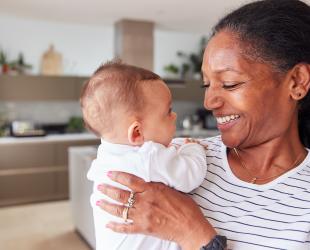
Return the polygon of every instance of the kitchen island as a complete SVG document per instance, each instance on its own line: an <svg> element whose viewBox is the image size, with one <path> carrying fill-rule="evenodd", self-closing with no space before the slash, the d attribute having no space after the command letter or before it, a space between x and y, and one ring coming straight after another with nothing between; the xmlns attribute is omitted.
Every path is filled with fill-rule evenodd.
<svg viewBox="0 0 310 250"><path fill-rule="evenodd" d="M42 201L56 200L68 198L68 148L72 146L99 146L100 140L92 134L86 133L80 134L72 134L50 135L39 137L29 137L25 138L5 137L0 138L0 206Z"/></svg>

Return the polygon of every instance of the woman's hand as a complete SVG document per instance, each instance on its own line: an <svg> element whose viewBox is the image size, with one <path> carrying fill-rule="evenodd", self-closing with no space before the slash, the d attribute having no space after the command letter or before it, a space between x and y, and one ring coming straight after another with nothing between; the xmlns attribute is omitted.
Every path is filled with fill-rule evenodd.
<svg viewBox="0 0 310 250"><path fill-rule="evenodd" d="M204 217L198 206L191 198L186 195L164 185L160 183L148 183L141 179L131 174L119 172L109 172L109 176L112 180L124 185L131 189L135 194L135 201L133 207L129 208L128 217L134 223L124 224L111 222L106 226L115 232L126 233L138 233L151 235L163 239L176 242L184 249L192 250L195 249L200 249L200 247L207 244L216 234L215 230ZM131 192L123 190L102 183L99 188L101 192L113 199L126 205ZM112 204L106 201L100 201L100 208L116 216L121 217L125 207L123 206Z"/></svg>

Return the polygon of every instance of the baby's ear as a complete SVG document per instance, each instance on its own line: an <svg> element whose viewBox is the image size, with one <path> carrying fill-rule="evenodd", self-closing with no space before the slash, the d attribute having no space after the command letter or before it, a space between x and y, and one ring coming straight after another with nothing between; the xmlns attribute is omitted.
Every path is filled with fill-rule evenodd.
<svg viewBox="0 0 310 250"><path fill-rule="evenodd" d="M129 141L131 145L138 146L142 145L144 142L144 138L143 134L142 125L140 122L136 121L135 121L129 126L128 131L128 141Z"/></svg>

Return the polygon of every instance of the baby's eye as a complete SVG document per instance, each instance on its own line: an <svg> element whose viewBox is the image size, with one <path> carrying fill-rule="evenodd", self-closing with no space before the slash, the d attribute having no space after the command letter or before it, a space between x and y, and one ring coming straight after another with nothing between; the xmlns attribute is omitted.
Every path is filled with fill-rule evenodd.
<svg viewBox="0 0 310 250"><path fill-rule="evenodd" d="M169 114L173 113L172 112L172 108L170 106L168 113Z"/></svg>

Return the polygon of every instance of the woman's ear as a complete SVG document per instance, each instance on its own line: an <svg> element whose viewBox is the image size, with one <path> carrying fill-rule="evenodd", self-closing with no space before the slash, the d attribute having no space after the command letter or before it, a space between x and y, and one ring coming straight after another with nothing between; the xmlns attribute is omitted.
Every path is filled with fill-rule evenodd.
<svg viewBox="0 0 310 250"><path fill-rule="evenodd" d="M309 91L310 87L310 64L301 63L301 64L296 65L292 70L291 76L292 82L291 80L292 83L290 87L291 93L291 97L295 100L300 100L306 96Z"/></svg>
<svg viewBox="0 0 310 250"><path fill-rule="evenodd" d="M131 145L139 146L143 144L144 142L144 138L143 134L142 125L140 122L136 121L135 121L129 126L128 131L128 141L129 141Z"/></svg>

